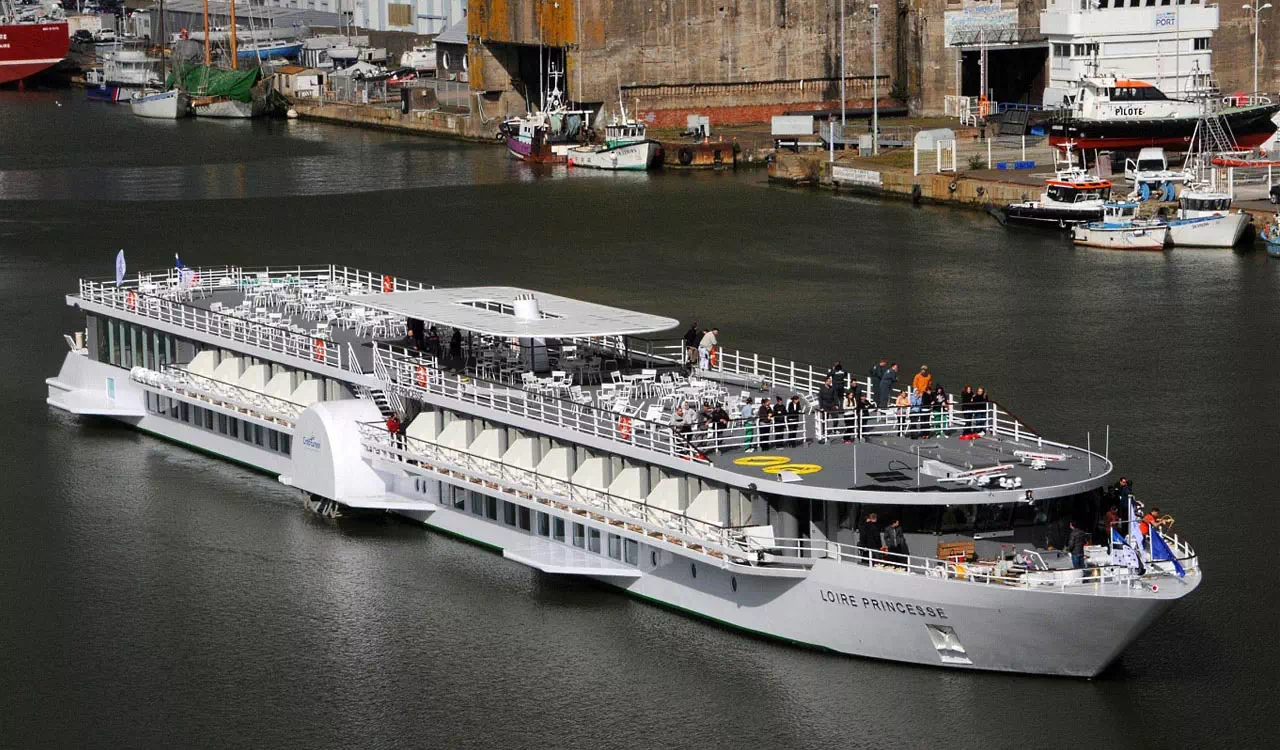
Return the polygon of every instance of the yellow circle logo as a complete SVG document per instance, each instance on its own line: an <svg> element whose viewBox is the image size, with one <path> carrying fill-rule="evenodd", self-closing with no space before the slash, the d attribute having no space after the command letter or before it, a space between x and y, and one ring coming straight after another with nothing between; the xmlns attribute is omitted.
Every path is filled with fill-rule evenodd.
<svg viewBox="0 0 1280 750"><path fill-rule="evenodd" d="M818 472L822 470L821 465L811 464L799 464L785 463L781 464L771 465L763 469L764 473L775 474L786 471L799 475L810 474Z"/></svg>
<svg viewBox="0 0 1280 750"><path fill-rule="evenodd" d="M739 458L734 460L734 464L742 466L765 467L786 464L790 462L790 458L785 456L771 455L758 455Z"/></svg>

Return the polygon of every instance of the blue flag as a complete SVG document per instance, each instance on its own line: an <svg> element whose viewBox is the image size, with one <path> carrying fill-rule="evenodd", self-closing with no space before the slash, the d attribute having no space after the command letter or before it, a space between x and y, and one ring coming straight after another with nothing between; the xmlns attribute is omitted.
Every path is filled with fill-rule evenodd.
<svg viewBox="0 0 1280 750"><path fill-rule="evenodd" d="M126 271L126 263L124 250L119 250L115 259L115 276L116 286L120 286L123 282Z"/></svg>
<svg viewBox="0 0 1280 750"><path fill-rule="evenodd" d="M1111 531L1111 537L1112 545L1122 547L1126 546L1125 540L1120 534L1116 528L1112 526Z"/></svg>
<svg viewBox="0 0 1280 750"><path fill-rule="evenodd" d="M176 269L180 272L185 269L185 267L180 259L178 253L175 253L175 261Z"/></svg>
<svg viewBox="0 0 1280 750"><path fill-rule="evenodd" d="M1177 573L1180 577L1185 577L1185 571L1157 529L1153 526L1150 533L1151 547L1151 555L1153 560L1164 560L1172 562Z"/></svg>

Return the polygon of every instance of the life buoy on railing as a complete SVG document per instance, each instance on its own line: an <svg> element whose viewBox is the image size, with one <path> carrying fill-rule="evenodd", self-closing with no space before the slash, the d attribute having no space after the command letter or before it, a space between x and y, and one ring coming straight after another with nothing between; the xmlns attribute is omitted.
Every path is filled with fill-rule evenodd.
<svg viewBox="0 0 1280 750"><path fill-rule="evenodd" d="M429 380L427 367L420 365L415 368L415 382L419 387L426 388Z"/></svg>
<svg viewBox="0 0 1280 750"><path fill-rule="evenodd" d="M720 347L716 346L711 348L709 360L711 368L715 368L718 364L718 354Z"/></svg>
<svg viewBox="0 0 1280 750"><path fill-rule="evenodd" d="M135 291L129 290L126 294L125 300L127 307L131 310L137 311L137 295Z"/></svg>
<svg viewBox="0 0 1280 750"><path fill-rule="evenodd" d="M392 277L388 275L384 275L382 278L382 289L383 293L391 293L394 289L394 282Z"/></svg>
<svg viewBox="0 0 1280 750"><path fill-rule="evenodd" d="M322 362L325 360L326 344L324 340L318 338L314 340L313 347L313 359L318 362Z"/></svg>
<svg viewBox="0 0 1280 750"><path fill-rule="evenodd" d="M619 417L619 431L620 437L624 440L630 440L632 435L632 421L630 417L626 416Z"/></svg>

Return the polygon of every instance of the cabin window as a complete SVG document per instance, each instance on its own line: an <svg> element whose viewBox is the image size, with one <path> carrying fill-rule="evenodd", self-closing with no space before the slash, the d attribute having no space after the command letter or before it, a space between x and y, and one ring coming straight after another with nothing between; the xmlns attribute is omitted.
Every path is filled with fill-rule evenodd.
<svg viewBox="0 0 1280 750"><path fill-rule="evenodd" d="M497 499L489 496L485 496L485 516L490 520L497 521Z"/></svg>
<svg viewBox="0 0 1280 750"><path fill-rule="evenodd" d="M452 502L454 508L460 510L466 510L467 491L461 488L454 487ZM427 483L424 480L424 489Z"/></svg>
<svg viewBox="0 0 1280 750"><path fill-rule="evenodd" d="M555 518L553 521L553 539L560 542L564 542L565 538L565 523L563 518Z"/></svg>
<svg viewBox="0 0 1280 750"><path fill-rule="evenodd" d="M626 539L624 542L624 560L627 564L634 565L638 565L638 552L639 546L638 541L631 539Z"/></svg>
<svg viewBox="0 0 1280 750"><path fill-rule="evenodd" d="M285 455L291 455L291 435L280 433L280 441L281 453Z"/></svg>
<svg viewBox="0 0 1280 750"><path fill-rule="evenodd" d="M1098 5L1096 6L1100 9L1104 9L1108 7L1108 0L1098 0Z"/></svg>
<svg viewBox="0 0 1280 750"><path fill-rule="evenodd" d="M1193 39L1193 50L1201 51L1205 51L1209 50L1210 37L1198 37Z"/></svg>
<svg viewBox="0 0 1280 750"><path fill-rule="evenodd" d="M583 525L578 523L573 523L573 529L572 544L576 547L584 547L585 530Z"/></svg>
<svg viewBox="0 0 1280 750"><path fill-rule="evenodd" d="M539 536L548 537L550 534L550 518L546 513L538 512L537 515L537 533Z"/></svg>
<svg viewBox="0 0 1280 750"><path fill-rule="evenodd" d="M601 552L601 538L600 529L592 528L588 530L588 551L598 554Z"/></svg>
<svg viewBox="0 0 1280 750"><path fill-rule="evenodd" d="M1070 57L1071 47L1069 44L1056 43L1052 45L1053 47L1053 57L1062 58Z"/></svg>
<svg viewBox="0 0 1280 750"><path fill-rule="evenodd" d="M476 492L468 491L470 506L470 512L475 515L482 516L484 512L483 507L483 496Z"/></svg>
<svg viewBox="0 0 1280 750"><path fill-rule="evenodd" d="M268 448L272 451L279 451L279 433L274 430L267 430Z"/></svg>
<svg viewBox="0 0 1280 750"><path fill-rule="evenodd" d="M621 547L621 539L618 535L612 534L608 534L607 544L608 556L613 559L620 560L622 556Z"/></svg>
<svg viewBox="0 0 1280 750"><path fill-rule="evenodd" d="M517 506L518 527L522 530L527 531L531 531L531 513L529 508L522 506Z"/></svg>

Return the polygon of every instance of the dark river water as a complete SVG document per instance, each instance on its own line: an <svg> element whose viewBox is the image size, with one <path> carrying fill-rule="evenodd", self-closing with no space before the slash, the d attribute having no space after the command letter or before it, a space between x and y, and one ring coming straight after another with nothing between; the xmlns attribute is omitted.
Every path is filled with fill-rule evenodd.
<svg viewBox="0 0 1280 750"><path fill-rule="evenodd" d="M52 746L533 747L866 747L1263 746L1279 727L1275 699L1280 660L1277 467L1280 463L1280 265L1259 249L1130 253L1071 249L1061 236L1007 230L977 214L767 186L764 173L621 175L523 167L499 149L300 122L150 122L71 92L26 95L0 92L0 322L6 332L0 388L0 745ZM949 389L980 384L1049 438L1100 447L1110 426L1110 453L1144 498L1170 513L1200 552L1206 581L1094 681L955 672L828 655L747 637L572 579L547 576L470 545L400 522L331 526L304 511L298 494L274 480L107 423L73 418L46 407L43 379L56 374L66 351L61 335L83 325L64 302L81 275L106 276L120 247L133 268L168 267L176 250L188 264L346 263L439 284L514 284L719 326L724 344L822 363L839 358L860 374L882 354L911 370L926 361Z"/></svg>

